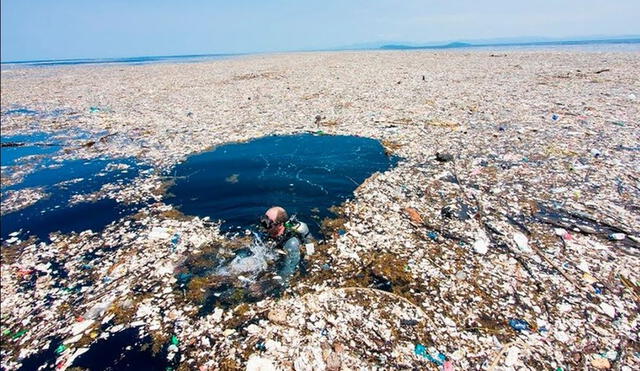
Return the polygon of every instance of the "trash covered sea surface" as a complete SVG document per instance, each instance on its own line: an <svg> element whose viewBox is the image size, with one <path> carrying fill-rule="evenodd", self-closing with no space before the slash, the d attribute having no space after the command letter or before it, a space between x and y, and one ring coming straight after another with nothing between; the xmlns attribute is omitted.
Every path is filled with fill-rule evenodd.
<svg viewBox="0 0 640 371"><path fill-rule="evenodd" d="M639 322L640 286L640 188L639 133L640 59L636 52L478 51L313 52L183 64L31 68L2 71L2 127L1 368L6 369L291 369L298 370L383 369L607 369L634 370L640 366ZM315 240L296 251L273 249L255 222L268 207L280 204L311 228Z"/></svg>
<svg viewBox="0 0 640 371"><path fill-rule="evenodd" d="M222 240L208 239L201 249L184 254L185 259L173 271L173 291L183 292L183 301L198 307L199 317L246 303L254 303L268 296L277 297L288 287L291 276L300 269L301 252L277 250L263 241L267 237L256 226L260 217L270 205L286 205L292 219L308 220L311 233L321 238L321 221L333 215L330 209L348 200L357 186L375 172L389 170L399 159L387 153L378 140L351 136L334 136L314 133L288 136L270 136L243 143L221 145L212 150L190 156L162 175L166 192L165 203L175 206L172 217L185 220L195 217L214 224ZM48 242L54 242L70 235L100 233L107 225L114 226L126 218L126 227L150 204L123 202L109 190L131 186L135 177L143 177L154 171L130 158L118 159L103 157L83 159L58 158L62 149L78 138L69 132L34 133L3 137L3 169L9 177L21 170L24 174L2 188L8 205L18 204L2 213L3 237L7 244L3 249L7 260L21 253L23 239L35 250L45 250ZM149 336L145 338L132 328L119 326L107 321L99 328L112 334L98 336L99 330L89 333L90 337L97 338L91 346L66 358L60 357L71 344L82 339L78 335L66 340L50 335L48 350L35 353L24 360L22 368L64 366L113 369L132 369L149 361L148 367L161 370L176 363L177 342L161 349ZM28 268L18 272L23 278L21 285L27 291L36 287L40 275L51 276L59 288L69 277L66 261L40 251L43 263L32 269ZM83 262L79 268L87 272L77 284L66 288L66 292L91 290L95 283L94 270L104 252L91 249L73 259ZM173 251L183 242L181 232L168 233L167 228L153 227L148 234L151 240L163 240L169 236ZM95 305L77 318L80 323L92 322L110 308L113 298ZM36 190L40 196L18 203L13 195L32 195ZM80 147L94 142L91 135L82 135ZM306 254L313 254L314 242L304 245ZM118 243L110 245L108 251L119 249ZM102 283L111 283L112 277L105 276ZM145 342L144 352L135 344ZM168 358L158 357L160 350Z"/></svg>

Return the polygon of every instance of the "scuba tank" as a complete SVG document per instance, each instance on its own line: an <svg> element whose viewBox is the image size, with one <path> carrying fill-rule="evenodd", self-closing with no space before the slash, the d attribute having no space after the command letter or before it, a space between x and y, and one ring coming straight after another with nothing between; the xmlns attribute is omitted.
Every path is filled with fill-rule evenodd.
<svg viewBox="0 0 640 371"><path fill-rule="evenodd" d="M294 233L300 236L302 240L306 239L309 234L309 229L306 223L298 221L295 215L294 215L289 218L289 220L284 223L286 230Z"/></svg>
<svg viewBox="0 0 640 371"><path fill-rule="evenodd" d="M299 267L302 261L302 251L301 251L303 244L307 241L310 236L309 228L306 223L298 221L295 215L292 215L284 224L286 232L285 234L284 243L282 247L286 254L282 260L278 269L278 274L287 282Z"/></svg>

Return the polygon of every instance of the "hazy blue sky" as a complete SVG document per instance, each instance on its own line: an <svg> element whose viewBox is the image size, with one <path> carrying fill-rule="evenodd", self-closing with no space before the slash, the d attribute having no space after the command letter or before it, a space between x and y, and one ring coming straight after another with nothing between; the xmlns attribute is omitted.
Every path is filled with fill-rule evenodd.
<svg viewBox="0 0 640 371"><path fill-rule="evenodd" d="M1 53L3 61L42 59L140 56L275 51L338 47L358 43L381 41L427 42L526 36L561 37L640 34L640 0L548 0L528 1L506 0L483 1L479 0L434 1L424 0L323 0L319 1L273 0L185 0L179 1L157 0L2 0L1 19Z"/></svg>

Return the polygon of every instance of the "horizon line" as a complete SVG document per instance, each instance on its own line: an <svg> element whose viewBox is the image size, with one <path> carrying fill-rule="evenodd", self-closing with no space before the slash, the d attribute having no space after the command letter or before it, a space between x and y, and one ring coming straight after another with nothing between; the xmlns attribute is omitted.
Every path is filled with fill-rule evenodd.
<svg viewBox="0 0 640 371"><path fill-rule="evenodd" d="M377 42L359 43L348 46L326 48L310 49L300 49L264 51L221 53L183 54L159 55L147 55L116 57L82 57L76 58L20 60L8 61L0 61L0 64L20 64L58 62L105 61L103 63L116 62L120 62L130 59L134 62L140 59L145 59L154 58L159 59L211 57L218 57L248 55L276 53L325 51L373 50L385 50L385 47L392 47L408 49L436 49L458 44L462 47L512 46L525 45L550 45L564 42L587 43L591 42L632 41L636 40L640 42L640 35L624 35L622 36L608 36L608 38L578 39L580 37L570 38L559 38L555 40L527 41L516 42L512 41L496 42L495 43L487 42L474 43L474 40L466 41L457 40L448 42L428 43L420 44L413 42L397 42L391 41L385 42L381 41ZM359 44L380 44L379 46L373 47L362 47L352 46ZM140 60L140 62L149 62L153 60ZM510 39L506 37L493 39Z"/></svg>

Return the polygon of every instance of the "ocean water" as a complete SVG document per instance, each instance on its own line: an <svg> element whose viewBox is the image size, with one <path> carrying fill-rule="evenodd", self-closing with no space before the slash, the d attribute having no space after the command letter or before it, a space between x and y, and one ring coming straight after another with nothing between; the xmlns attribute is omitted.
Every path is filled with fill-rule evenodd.
<svg viewBox="0 0 640 371"><path fill-rule="evenodd" d="M163 371L176 368L178 360L168 361L166 357L167 353L167 345L156 354L152 353L152 339L148 336L142 336L136 328L130 328L111 335L105 339L100 339L93 343L86 352L75 359L71 367L77 367L88 370L119 370L138 371L136 370ZM62 345L62 339L58 337L51 337L49 348L24 359L20 371L45 370L56 370L56 349Z"/></svg>
<svg viewBox="0 0 640 371"><path fill-rule="evenodd" d="M155 63L187 63L230 58L240 56L246 54L203 54L201 55L156 56L146 56L118 58L91 58L69 59L33 60L9 62L1 62L2 70L6 70L15 68L38 67L57 66L90 65L99 65L112 64L139 65Z"/></svg>
<svg viewBox="0 0 640 371"><path fill-rule="evenodd" d="M548 44L538 45L534 44L530 45L525 44L521 45L507 45L485 46L480 46L469 48L467 49L474 50L492 52L527 51L541 51L574 52L599 53L608 52L617 53L640 52L640 40L639 42L629 43L615 43L573 44Z"/></svg>
<svg viewBox="0 0 640 371"><path fill-rule="evenodd" d="M15 183L2 186L1 191L3 203L14 191L38 189L47 195L33 204L20 210L3 213L0 225L2 239L6 240L12 232L20 232L20 238L24 239L30 236L35 236L42 240L47 240L50 233L57 231L65 233L73 231L78 232L89 229L97 231L126 214L131 213L137 207L122 205L112 199L102 199L95 202L70 203L73 196L93 193L101 189L103 185L111 183L124 184L137 176L142 168L132 158L120 159L98 158L87 160L65 160L57 157L71 141L88 139L92 136L88 133L80 131L74 133L70 132L47 133L41 132L12 136L3 136L1 150L2 176L9 178L15 173L27 170L27 174Z"/></svg>
<svg viewBox="0 0 640 371"><path fill-rule="evenodd" d="M140 337L139 331L131 328L114 334L105 339L101 339L91 345L88 351L80 356L73 362L72 366L90 370L138 371L139 370L167 370L174 369L180 356L179 353L172 362L166 359L168 343L161 351L156 354L152 353L152 340L150 336L146 336Z"/></svg>
<svg viewBox="0 0 640 371"><path fill-rule="evenodd" d="M210 151L194 155L175 167L172 172L175 183L168 191L166 201L173 204L184 213L223 221L222 228L227 231L240 230L254 226L269 207L276 205L284 207L290 215L296 214L298 219L307 223L313 234L318 236L321 219L332 216L329 207L340 204L353 196L353 192L363 181L374 173L385 171L394 166L398 159L387 155L379 141L362 137L303 134L299 135L262 137L249 142L222 145Z"/></svg>

